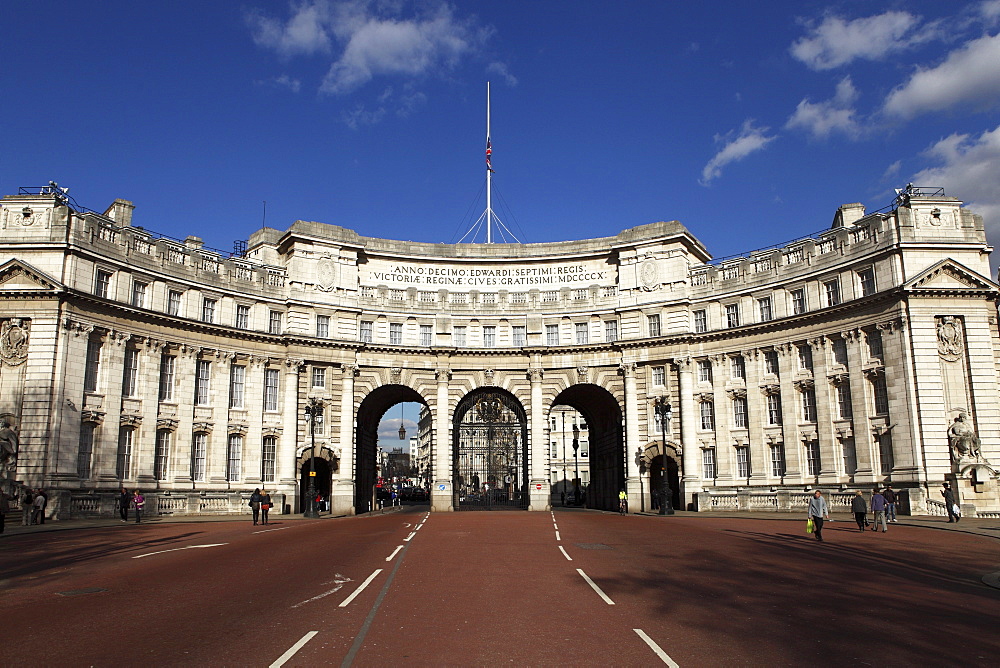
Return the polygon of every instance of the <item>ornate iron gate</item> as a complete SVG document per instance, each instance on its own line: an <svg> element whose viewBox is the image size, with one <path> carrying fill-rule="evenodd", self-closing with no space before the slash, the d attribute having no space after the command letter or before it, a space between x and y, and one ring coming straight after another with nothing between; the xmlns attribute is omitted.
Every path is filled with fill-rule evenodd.
<svg viewBox="0 0 1000 668"><path fill-rule="evenodd" d="M514 398L503 392L488 390L474 393L463 400L456 410L454 436L455 510L526 509L528 505L527 423L523 410Z"/></svg>

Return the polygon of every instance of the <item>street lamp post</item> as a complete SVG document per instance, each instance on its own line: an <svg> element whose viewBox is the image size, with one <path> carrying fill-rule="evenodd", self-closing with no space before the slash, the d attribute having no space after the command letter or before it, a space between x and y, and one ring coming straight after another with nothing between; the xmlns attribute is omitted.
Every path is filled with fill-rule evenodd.
<svg viewBox="0 0 1000 668"><path fill-rule="evenodd" d="M664 395L655 400L654 406L660 422L662 437L662 459L660 500L659 515L674 515L674 510L672 504L672 491L669 484L666 452L667 440L667 426L672 416L672 407Z"/></svg>
<svg viewBox="0 0 1000 668"><path fill-rule="evenodd" d="M576 505L580 505L579 471L578 460L579 438L579 427L575 421L572 428L573 430L573 438L572 445L574 453L575 479L574 477L574 501Z"/></svg>
<svg viewBox="0 0 1000 668"><path fill-rule="evenodd" d="M316 475L315 468L315 426L317 419L322 420L322 413L324 406L322 399L311 397L307 402L303 411L310 423L311 441L311 450L309 462L309 482L307 494L308 499L306 509L303 514L306 518L318 518L318 514L315 503L316 492L315 479Z"/></svg>

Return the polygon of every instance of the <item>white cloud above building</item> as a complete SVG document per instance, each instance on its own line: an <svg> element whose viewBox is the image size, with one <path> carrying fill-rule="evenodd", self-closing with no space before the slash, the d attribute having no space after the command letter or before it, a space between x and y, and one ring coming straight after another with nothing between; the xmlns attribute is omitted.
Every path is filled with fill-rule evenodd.
<svg viewBox="0 0 1000 668"><path fill-rule="evenodd" d="M724 135L715 135L715 142L723 146L703 168L700 183L706 186L722 175L722 169L731 163L743 160L748 156L763 149L777 137L776 135L768 136L769 128L755 126L755 119L747 119L739 130L734 130Z"/></svg>

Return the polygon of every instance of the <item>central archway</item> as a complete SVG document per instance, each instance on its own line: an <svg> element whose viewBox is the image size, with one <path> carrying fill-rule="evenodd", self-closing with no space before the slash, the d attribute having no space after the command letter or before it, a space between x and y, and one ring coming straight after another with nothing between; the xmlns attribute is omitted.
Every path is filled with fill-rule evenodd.
<svg viewBox="0 0 1000 668"><path fill-rule="evenodd" d="M524 409L513 395L501 389L492 387L477 390L466 396L458 405L454 419L454 509L461 510L528 509L528 495L527 421Z"/></svg>

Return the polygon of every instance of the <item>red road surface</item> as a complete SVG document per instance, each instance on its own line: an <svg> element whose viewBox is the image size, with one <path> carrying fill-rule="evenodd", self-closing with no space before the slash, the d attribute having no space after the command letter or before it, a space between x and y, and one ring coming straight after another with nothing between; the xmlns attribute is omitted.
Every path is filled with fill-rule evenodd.
<svg viewBox="0 0 1000 668"><path fill-rule="evenodd" d="M804 521L628 516L592 512L427 514L416 509L390 515L315 521L274 521L268 528L243 522L131 525L6 537L0 545L0 610L8 639L2 665L271 665L312 632L284 666L353 665L661 665L670 660L682 666L754 665L996 665L1000 654L1000 591L981 584L982 575L1000 570L1000 541L982 536L895 525L886 533L858 532L839 522L824 531L826 543L818 544L804 533ZM347 606L340 606L377 568L382 570ZM581 569L614 604L607 604L576 570ZM645 633L664 653L658 656L635 630Z"/></svg>

